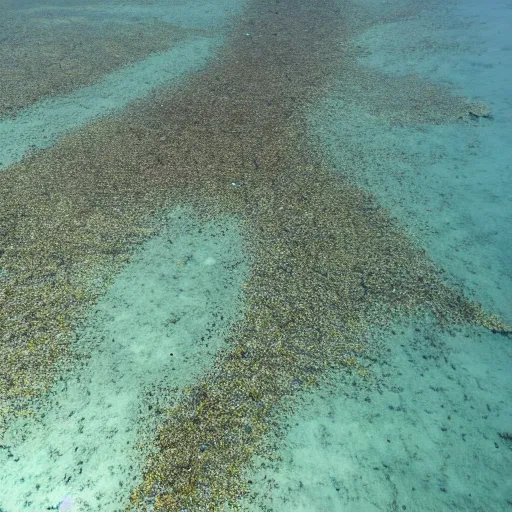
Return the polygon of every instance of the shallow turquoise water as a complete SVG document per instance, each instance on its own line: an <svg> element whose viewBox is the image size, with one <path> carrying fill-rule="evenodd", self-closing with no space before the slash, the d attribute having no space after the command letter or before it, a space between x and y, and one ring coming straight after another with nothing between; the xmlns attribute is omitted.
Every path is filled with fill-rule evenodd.
<svg viewBox="0 0 512 512"><path fill-rule="evenodd" d="M509 339L470 329L464 334L443 334L427 319L395 326L395 334L378 338L385 364L378 365L376 381L361 390L353 387L351 378L334 379L332 387L307 398L296 407L294 416L285 420L286 432L279 463L263 460L254 479L266 505L275 510L369 511L392 510L435 511L444 510L512 511L511 450L499 435L511 427L512 353ZM465 291L511 320L512 316L512 166L512 104L508 84L512 76L512 42L508 28L512 15L509 3L498 1L484 4L470 1L457 2L442 9L425 9L420 15L374 26L355 41L366 51L359 63L389 75L418 75L431 82L448 84L454 91L491 104L492 120L475 118L471 124L397 126L373 113L376 104L361 97L349 104L336 90L322 99L311 117L311 126L330 152L341 173L351 168L343 164L357 154L361 162L352 178L372 192L425 248L454 281L463 284ZM390 5L380 6L383 18Z"/></svg>
<svg viewBox="0 0 512 512"><path fill-rule="evenodd" d="M329 386L297 398L294 415L283 415L283 437L277 438L276 460L257 459L246 477L252 481L251 495L240 502L249 511L498 511L512 511L512 446L503 434L512 432L512 350L509 338L467 327L456 334L439 330L428 317L396 323L391 334L371 333L379 357L369 382L345 375L334 375ZM407 2L358 2L381 21L351 42L363 51L356 64L392 76L418 75L424 80L450 85L454 92L491 105L492 118L475 117L468 123L397 126L375 113L376 104L359 97L349 103L335 83L344 79L340 62L340 73L311 111L309 128L343 174L345 161L356 156L360 162L351 178L371 192L466 293L512 322L512 100L508 89L512 73L512 9L507 2L462 0L443 7L427 4L398 20L389 17L392 10L407 7ZM84 330L77 332L78 345L91 358L63 383L59 383L31 421L17 420L5 433L0 454L0 509L9 512L55 509L121 511L141 462L129 450L138 440L135 424L144 393L171 377L177 396L208 364L222 345L223 336L241 309L239 291L247 271L241 252L243 234L233 219L205 227L190 213L179 219L174 211L159 235L142 248L137 260L118 276ZM158 87L177 86L222 50L223 30L244 5L232 2L199 3L103 4L91 2L86 6L98 16L155 18L201 31L175 48L109 74L98 83L63 96L43 98L11 119L0 120L0 161L4 168L22 159L28 149L44 149L90 120L117 112ZM216 342L206 347L197 341L214 321L220 307L224 317L216 327ZM1 9L45 9L48 5L3 3ZM173 368L162 355L170 351L181 359L179 367ZM151 426L160 418L148 414L144 419ZM176 242L168 247L165 236ZM173 287L166 286L172 273Z"/></svg>

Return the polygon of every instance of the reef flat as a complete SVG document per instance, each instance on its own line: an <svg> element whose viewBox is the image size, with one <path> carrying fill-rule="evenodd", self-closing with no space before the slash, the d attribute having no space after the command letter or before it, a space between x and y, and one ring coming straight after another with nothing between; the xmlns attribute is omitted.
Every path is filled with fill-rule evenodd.
<svg viewBox="0 0 512 512"><path fill-rule="evenodd" d="M143 482L132 494L132 510L215 510L237 499L247 488L240 474L273 426L273 411L281 406L284 398L318 382L328 372L348 367L365 374L357 355L372 351L364 336L369 326L383 325L400 315L429 310L443 326L469 323L503 331L508 327L445 281L426 254L367 192L332 171L320 148L308 135L306 113L309 105L327 88L334 68L346 58L347 96L352 87L373 89L372 73L362 73L354 63L354 49L344 45L358 28L347 21L366 17L354 7L329 1L313 6L255 0L239 19L220 57L176 92L161 91L133 105L124 113L98 122L61 141L58 145L8 168L0 177L3 248L2 347L0 394L5 414L20 414L27 410L26 397L38 396L52 381L59 364L74 364L70 344L73 327L130 256L134 246L155 233L159 212L179 204L191 205L206 220L226 213L240 222L251 276L243 286L247 311L228 337L229 349L220 354L212 368L169 411L156 436L154 450L147 462ZM400 102L402 121L448 122L469 116L474 110L464 98L452 96L448 90L405 79L401 85L415 100L401 102L392 95L393 109Z"/></svg>

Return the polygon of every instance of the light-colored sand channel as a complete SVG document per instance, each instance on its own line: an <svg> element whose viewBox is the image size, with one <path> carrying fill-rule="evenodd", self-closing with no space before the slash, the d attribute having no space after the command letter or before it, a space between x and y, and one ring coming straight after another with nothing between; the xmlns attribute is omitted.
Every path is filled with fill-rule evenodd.
<svg viewBox="0 0 512 512"><path fill-rule="evenodd" d="M124 510L132 487L141 476L139 443L153 439L153 427L162 419L163 407L169 407L169 389L175 388L176 397L198 372L206 368L222 345L223 335L237 315L239 293L247 271L241 252L241 237L235 222L225 219L200 226L189 211L176 210L169 218L160 235L144 244L99 303L77 335L76 350L84 355L83 363L62 378L36 407L35 415L13 422L5 434L0 451L0 510L7 512L40 512L58 504L67 496L74 502L73 511L91 511L112 512ZM167 391L160 410L158 386L164 386Z"/></svg>

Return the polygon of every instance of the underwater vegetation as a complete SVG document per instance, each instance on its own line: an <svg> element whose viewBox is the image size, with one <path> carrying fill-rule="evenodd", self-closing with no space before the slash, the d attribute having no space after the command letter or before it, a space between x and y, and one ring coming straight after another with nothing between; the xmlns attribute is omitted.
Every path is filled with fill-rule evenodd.
<svg viewBox="0 0 512 512"><path fill-rule="evenodd" d="M159 430L140 485L132 492L131 510L214 510L236 500L247 488L241 474L255 452L264 449L264 434L275 426L273 412L299 389L319 383L326 373L345 368L366 374L357 355L373 351L365 336L369 326L383 326L398 316L428 311L446 328L465 323L503 332L509 328L446 281L426 253L369 194L330 169L329 161L307 133L305 111L329 84L333 70L345 65L348 96L352 87L374 89L375 75L358 69L348 39L366 23L364 13L341 12L338 3L330 0L310 6L255 0L239 20L220 56L176 91L158 91L150 99L138 102L123 113L95 123L65 138L51 150L37 153L0 174L2 250L0 321L3 342L0 363L1 416L28 413L31 398L47 390L62 365L73 365L72 330L126 261L137 244L156 233L159 213L178 204L189 204L205 220L227 213L241 224L251 275L242 290L246 307L243 319L232 328L227 348L212 367L169 411ZM391 79L384 86L390 98L389 112L398 111L396 122L464 122L478 107L420 80ZM360 27L343 22L356 16L362 21Z"/></svg>
<svg viewBox="0 0 512 512"><path fill-rule="evenodd" d="M15 118L18 113L42 98L68 93L78 88L92 84L113 70L138 61L151 53L165 50L185 37L185 31L166 23L154 20L149 28L130 18L120 22L104 12L68 6L60 9L55 6L45 8L20 10L13 12L4 8L0 22L0 30L2 34L2 44L0 48L0 118L8 117Z"/></svg>

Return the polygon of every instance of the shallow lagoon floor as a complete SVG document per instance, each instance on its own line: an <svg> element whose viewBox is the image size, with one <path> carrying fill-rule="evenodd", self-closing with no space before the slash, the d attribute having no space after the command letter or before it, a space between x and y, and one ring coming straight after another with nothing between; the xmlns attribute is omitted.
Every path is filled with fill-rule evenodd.
<svg viewBox="0 0 512 512"><path fill-rule="evenodd" d="M360 326L374 315L345 319L319 313L343 306L333 283L344 283L335 270L347 271L345 297L362 305L366 297L394 301L395 288L382 291L380 286L402 284L415 297L414 287L403 277L371 281L382 248L384 261L396 246L418 257L410 246L424 247L445 280L511 323L510 103L505 88L510 72L509 38L502 20L510 19L510 8L497 2L485 12L469 1L441 7L436 3L333 2L311 10L259 1L242 12L229 3L28 7L22 15L42 23L56 14L66 27L76 14L85 28L98 23L96 37L107 37L109 23L121 19L125 58L130 61L130 38L137 23L150 27L131 66L101 55L105 65L90 83L78 74L57 95L36 87L1 123L3 191L11 191L25 207L6 201L4 223L19 238L8 238L7 263L0 277L8 286L13 276L36 293L53 282L68 293L73 320L44 318L29 325L61 331L68 350L61 361L52 350L35 349L56 364L47 367L39 361L48 393L33 374L25 386L33 393L32 414L11 419L2 439L3 474L0 476L0 505L6 512L40 509L124 511L137 487L139 510L199 510L214 505L232 510L511 510L512 490L506 477L511 471L511 338L478 327L440 327L427 313L403 319L397 312L385 329ZM331 179L315 157L320 153L355 198L330 198L327 192ZM388 229L387 215L397 222L413 242L380 240L371 223ZM220 423L208 398L211 389L222 405L245 411L245 421L233 412L232 421ZM196 441L196 433L221 426L217 458L209 461L211 442ZM194 197L194 186L205 190L197 211L175 209L181 199ZM13 255L30 256L35 272L24 274ZM39 196L23 178L42 172ZM151 189L173 185L183 190L167 198ZM3 316L11 344L14 320L24 326L13 313ZM361 337L346 346L343 333L353 325ZM359 254L360 267L345 266L343 244L348 255ZM77 252L70 245L86 241L97 252ZM162 468L180 476L174 490ZM80 211L75 230L62 224ZM51 248L33 230L48 230ZM21 328L29 357L34 345ZM183 444L173 447L173 435L183 434ZM258 369L245 381L248 363ZM17 167L27 149L37 150ZM309 356L312 343L326 342ZM455 295L440 303L452 308ZM237 486L246 493L236 504ZM360 192L362 186L376 199L370 200ZM318 304L303 303L304 297L314 297ZM349 225L361 228L360 240Z"/></svg>
<svg viewBox="0 0 512 512"><path fill-rule="evenodd" d="M255 492L247 501L247 510L330 510L359 511L512 510L512 487L506 479L512 468L511 444L507 433L511 428L512 365L510 339L472 329L444 334L428 317L393 325L388 332L374 334L381 351L377 361L367 361L376 379L363 383L358 375L335 377L322 391L297 402L292 416L283 420L284 428L276 441L274 458L258 460L257 471L248 474ZM512 315L511 160L512 106L506 85L511 75L510 36L506 28L512 14L506 3L479 4L471 1L414 9L399 20L386 18L388 6L373 3L385 20L353 41L364 54L357 60L364 66L388 76L412 76L448 86L490 106L491 118L474 115L470 123L404 125L393 120L382 97L361 90L348 99L341 81L310 115L312 128L332 154L334 166L368 189L389 209L456 282L462 283L465 291L510 319ZM350 165L356 153L360 165Z"/></svg>

